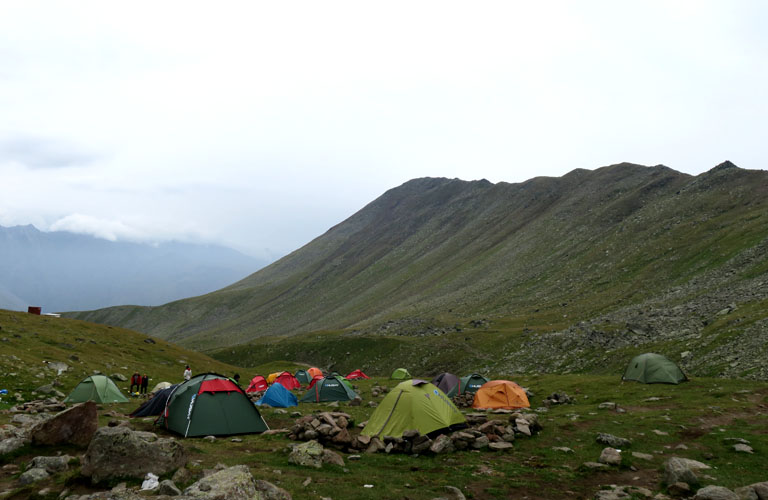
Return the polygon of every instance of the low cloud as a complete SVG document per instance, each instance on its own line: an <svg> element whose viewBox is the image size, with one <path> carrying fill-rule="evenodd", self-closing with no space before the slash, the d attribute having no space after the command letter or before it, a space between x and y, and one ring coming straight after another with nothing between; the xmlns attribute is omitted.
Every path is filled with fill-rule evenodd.
<svg viewBox="0 0 768 500"><path fill-rule="evenodd" d="M14 162L32 169L61 168L89 165L93 163L102 156L67 141L33 136L13 136L15 137L0 138L0 161L7 161Z"/></svg>
<svg viewBox="0 0 768 500"><path fill-rule="evenodd" d="M66 231L81 234L85 234L110 241L124 240L133 241L141 241L146 239L146 235L141 231L135 228L131 227L120 221L104 219L82 214L71 214L60 219L50 225L49 231Z"/></svg>

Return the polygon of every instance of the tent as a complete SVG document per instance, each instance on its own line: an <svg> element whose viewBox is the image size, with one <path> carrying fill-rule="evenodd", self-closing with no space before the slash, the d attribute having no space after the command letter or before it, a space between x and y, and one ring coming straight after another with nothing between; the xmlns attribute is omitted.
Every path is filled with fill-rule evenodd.
<svg viewBox="0 0 768 500"><path fill-rule="evenodd" d="M83 379L63 401L65 403L77 403L89 401L93 401L99 403L120 403L129 402L129 399L123 395L113 381L104 375L92 375Z"/></svg>
<svg viewBox="0 0 768 500"><path fill-rule="evenodd" d="M246 393L250 393L255 392L266 390L268 387L266 380L263 376L257 375L251 381L249 385L246 390Z"/></svg>
<svg viewBox="0 0 768 500"><path fill-rule="evenodd" d="M301 387L301 384L296 377L294 377L291 373L286 371L281 373L278 377L276 377L273 383L280 383L284 387L289 390L298 389Z"/></svg>
<svg viewBox="0 0 768 500"><path fill-rule="evenodd" d="M308 385L312 379L312 377L308 372L307 370L301 369L294 374L295 378L303 385Z"/></svg>
<svg viewBox="0 0 768 500"><path fill-rule="evenodd" d="M381 402L369 419L361 434L369 436L385 436L402 437L403 431L416 429L422 434L427 434L437 430L466 423L465 417L445 394L432 384L421 380L408 380L398 384Z"/></svg>
<svg viewBox="0 0 768 500"><path fill-rule="evenodd" d="M316 383L324 378L324 376L320 375L313 377L309 384L309 389L313 388Z"/></svg>
<svg viewBox="0 0 768 500"><path fill-rule="evenodd" d="M468 393L473 394L484 384L490 380L485 377L475 373L460 378L459 383L450 390L447 394L448 397L452 398L457 395Z"/></svg>
<svg viewBox="0 0 768 500"><path fill-rule="evenodd" d="M273 372L275 373L271 373L267 376L266 380L268 384L272 384L275 380L282 372Z"/></svg>
<svg viewBox="0 0 768 500"><path fill-rule="evenodd" d="M392 379L399 380L411 379L412 377L410 373L406 369L402 368L399 368L395 369L390 378Z"/></svg>
<svg viewBox="0 0 768 500"><path fill-rule="evenodd" d="M159 383L155 385L151 392L153 394L172 386L173 385L169 382L159 382Z"/></svg>
<svg viewBox="0 0 768 500"><path fill-rule="evenodd" d="M504 380L493 380L484 384L475 392L474 401L472 407L478 409L506 409L529 408L530 406L526 393L519 385L513 382Z"/></svg>
<svg viewBox="0 0 768 500"><path fill-rule="evenodd" d="M185 437L214 436L254 433L266 431L268 427L257 409L245 395L241 388L228 378L222 375L211 373L197 375L177 386L170 395L164 409L156 423Z"/></svg>
<svg viewBox="0 0 768 500"><path fill-rule="evenodd" d="M451 373L443 372L432 379L431 383L436 386L446 394L452 389L459 383L459 377Z"/></svg>
<svg viewBox="0 0 768 500"><path fill-rule="evenodd" d="M659 354L651 353L646 353L637 356L631 360L624 373L622 380L632 380L644 383L663 383L676 384L688 380L686 376L676 364L664 356Z"/></svg>
<svg viewBox="0 0 768 500"><path fill-rule="evenodd" d="M286 388L279 382L276 382L269 387L262 397L256 404L261 405L265 404L274 407L284 408L287 407L297 406L298 404L296 396Z"/></svg>
<svg viewBox="0 0 768 500"><path fill-rule="evenodd" d="M177 385L172 385L156 392L152 398L146 401L130 414L129 417L133 418L151 416L157 416L161 414L167 402L168 398Z"/></svg>
<svg viewBox="0 0 768 500"><path fill-rule="evenodd" d="M328 376L316 381L313 387L308 390L301 398L299 402L319 402L342 401L348 401L358 396L351 388L346 385L344 380L340 377L332 377Z"/></svg>
<svg viewBox="0 0 768 500"><path fill-rule="evenodd" d="M323 376L323 371L316 367L311 367L307 369L307 371L311 378L314 377L319 376Z"/></svg>
<svg viewBox="0 0 768 500"><path fill-rule="evenodd" d="M356 369L350 373L345 377L347 380L368 379L370 378L360 370Z"/></svg>

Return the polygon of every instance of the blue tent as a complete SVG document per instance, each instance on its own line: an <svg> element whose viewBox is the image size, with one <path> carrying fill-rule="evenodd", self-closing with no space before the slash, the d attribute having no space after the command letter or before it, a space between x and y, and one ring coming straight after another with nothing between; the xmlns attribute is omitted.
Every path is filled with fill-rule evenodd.
<svg viewBox="0 0 768 500"><path fill-rule="evenodd" d="M273 407L286 407L297 406L298 402L296 396L278 382L274 382L267 390L262 397L256 404L259 405L266 404Z"/></svg>

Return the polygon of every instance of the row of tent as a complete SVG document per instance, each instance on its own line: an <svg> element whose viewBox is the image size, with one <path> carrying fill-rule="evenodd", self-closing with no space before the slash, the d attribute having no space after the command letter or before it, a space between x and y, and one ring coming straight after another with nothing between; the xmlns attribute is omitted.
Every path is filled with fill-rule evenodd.
<svg viewBox="0 0 768 500"><path fill-rule="evenodd" d="M298 370L295 374L285 371L272 373L265 377L258 375L252 379L246 389L247 393L263 391L275 383L279 383L284 387L290 390L300 389L303 385L311 388L320 380L326 377L320 369L312 367L306 370L302 369ZM327 376L341 379L351 388L350 380L369 379L369 377L359 369L353 371L345 377L341 377L338 373L334 372Z"/></svg>

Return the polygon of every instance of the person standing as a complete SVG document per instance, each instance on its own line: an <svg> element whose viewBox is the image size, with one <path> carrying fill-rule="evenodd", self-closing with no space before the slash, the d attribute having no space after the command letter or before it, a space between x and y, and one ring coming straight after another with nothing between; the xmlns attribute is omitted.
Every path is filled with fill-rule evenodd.
<svg viewBox="0 0 768 500"><path fill-rule="evenodd" d="M149 379L148 374L145 373L141 379L141 394L142 394L146 395L147 393Z"/></svg>
<svg viewBox="0 0 768 500"><path fill-rule="evenodd" d="M187 381L191 379L192 373L190 368L189 365L187 365L184 371L183 376L184 380Z"/></svg>
<svg viewBox="0 0 768 500"><path fill-rule="evenodd" d="M134 391L133 387L136 386L136 389L137 393L140 388L141 382L141 377L139 373L140 372L135 372L132 376L130 381L131 383L129 392L132 394Z"/></svg>

